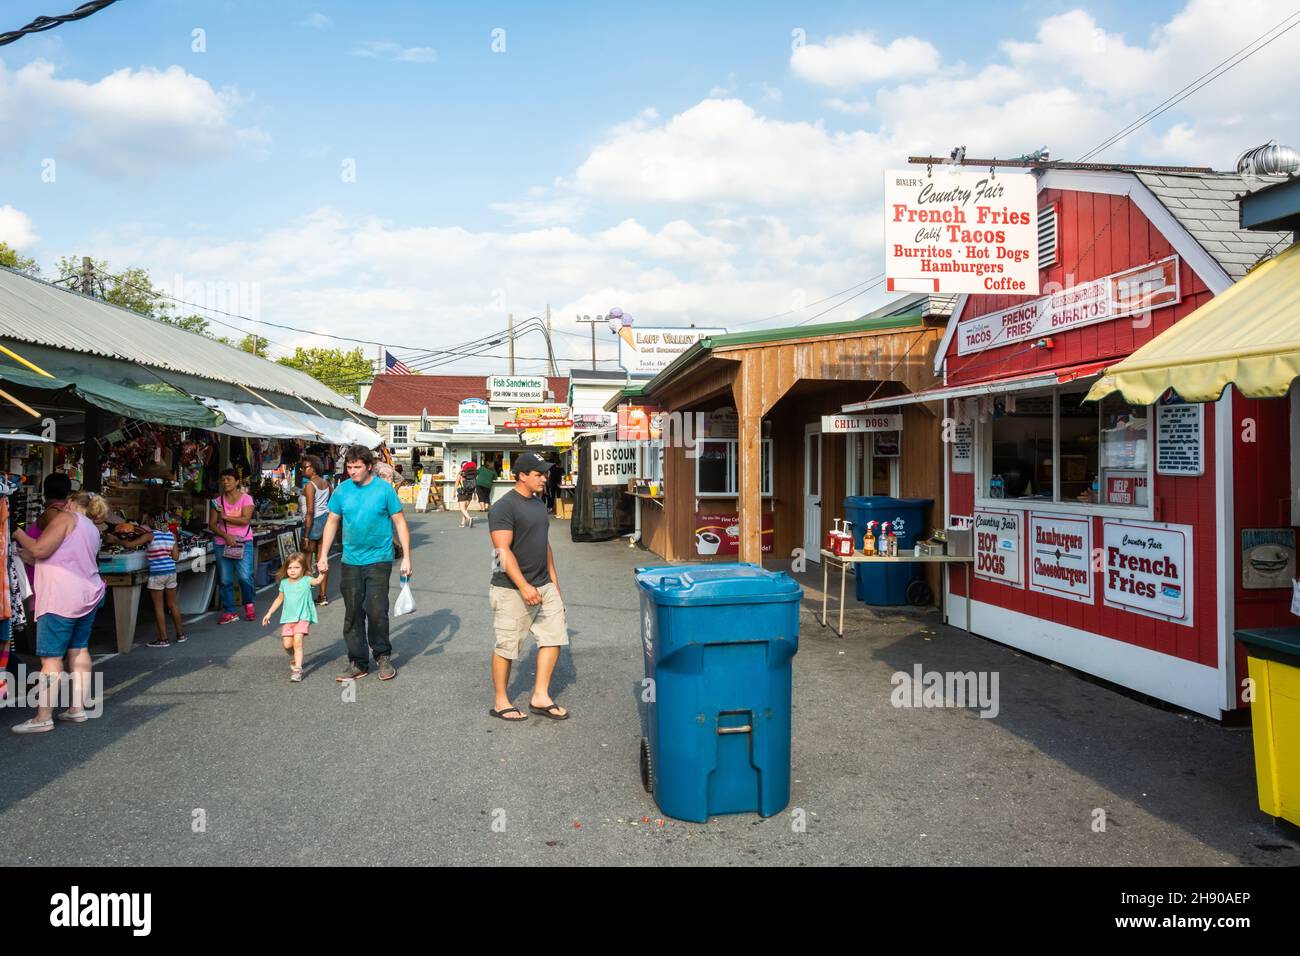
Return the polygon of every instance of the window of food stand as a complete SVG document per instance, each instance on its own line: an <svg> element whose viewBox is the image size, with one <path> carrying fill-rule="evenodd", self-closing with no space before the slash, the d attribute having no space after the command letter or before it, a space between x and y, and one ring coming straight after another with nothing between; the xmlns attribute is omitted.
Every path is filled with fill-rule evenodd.
<svg viewBox="0 0 1300 956"><path fill-rule="evenodd" d="M884 495L897 497L899 493L899 459L897 455L889 456L875 453L875 433L847 433L845 437L847 445L847 482L848 494L854 496Z"/></svg>
<svg viewBox="0 0 1300 956"><path fill-rule="evenodd" d="M738 465L739 461L738 439L709 439L698 442L698 454L695 461L697 497L737 497L739 493ZM769 498L772 494L772 480L771 439L761 439L761 496Z"/></svg>
<svg viewBox="0 0 1300 956"><path fill-rule="evenodd" d="M994 396L992 418L978 423L980 455L978 504L998 506L1051 504L1053 508L1085 508L1091 513L1103 513L1111 508L1131 517L1135 511L1151 512L1152 458L1150 406L1130 406L1115 393L1098 402L1083 402L1088 388L1075 386L1022 394Z"/></svg>
<svg viewBox="0 0 1300 956"><path fill-rule="evenodd" d="M662 482L663 478L664 449L662 440L653 440L640 443L640 476L650 481L658 483Z"/></svg>

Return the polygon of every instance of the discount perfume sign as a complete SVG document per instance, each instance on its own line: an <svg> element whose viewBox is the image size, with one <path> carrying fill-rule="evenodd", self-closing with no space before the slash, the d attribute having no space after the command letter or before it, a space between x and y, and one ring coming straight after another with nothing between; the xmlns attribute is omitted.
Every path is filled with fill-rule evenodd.
<svg viewBox="0 0 1300 956"><path fill-rule="evenodd" d="M935 293L1008 293L1018 295L1039 294L1037 203L1036 177L1026 173L991 174L944 166L925 174L914 170L885 172L885 266L889 291Z"/></svg>

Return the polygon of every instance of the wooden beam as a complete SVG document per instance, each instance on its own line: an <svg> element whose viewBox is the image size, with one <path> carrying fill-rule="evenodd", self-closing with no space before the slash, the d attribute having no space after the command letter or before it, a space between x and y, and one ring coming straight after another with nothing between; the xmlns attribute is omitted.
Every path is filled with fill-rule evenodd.
<svg viewBox="0 0 1300 956"><path fill-rule="evenodd" d="M741 561L762 565L762 536L761 453L762 421L764 413L760 365L755 356L742 361L732 389L739 422L738 439L738 490L739 556Z"/></svg>

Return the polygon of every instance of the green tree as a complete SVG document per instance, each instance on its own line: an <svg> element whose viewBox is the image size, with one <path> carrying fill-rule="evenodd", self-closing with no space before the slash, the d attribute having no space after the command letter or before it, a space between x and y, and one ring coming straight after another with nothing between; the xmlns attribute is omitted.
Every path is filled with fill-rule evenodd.
<svg viewBox="0 0 1300 956"><path fill-rule="evenodd" d="M250 333L234 346L262 358L268 358L268 353L269 343L266 338Z"/></svg>
<svg viewBox="0 0 1300 956"><path fill-rule="evenodd" d="M359 385L373 377L373 366L360 347L349 351L337 348L305 348L298 346L293 356L279 358L279 363L305 372L340 394L355 400L359 393Z"/></svg>
<svg viewBox="0 0 1300 956"><path fill-rule="evenodd" d="M21 256L17 251L4 242L0 240L0 265L31 276L37 276L41 273L35 258Z"/></svg>

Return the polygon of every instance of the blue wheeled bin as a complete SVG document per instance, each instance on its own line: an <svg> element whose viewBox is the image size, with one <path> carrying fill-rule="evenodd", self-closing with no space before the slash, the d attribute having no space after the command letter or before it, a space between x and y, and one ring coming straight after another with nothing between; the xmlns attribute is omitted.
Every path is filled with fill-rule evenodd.
<svg viewBox="0 0 1300 956"><path fill-rule="evenodd" d="M877 537L883 525L891 524L896 532L900 557L907 551L912 551L918 538L923 535L925 510L932 505L932 499L911 498L907 499L884 496L850 496L845 499L845 516L851 523L857 551L861 551L867 522L875 520ZM908 585L919 575L919 564L902 564L868 563L856 565L855 593L858 599L866 604L883 606L907 604Z"/></svg>
<svg viewBox="0 0 1300 956"><path fill-rule="evenodd" d="M642 781L664 814L687 821L706 822L711 815L754 811L765 817L781 812L789 802L791 762L791 663L798 645L798 620L802 589L786 574L743 563L638 568L634 574L640 597L645 668L648 735L641 743Z"/></svg>

